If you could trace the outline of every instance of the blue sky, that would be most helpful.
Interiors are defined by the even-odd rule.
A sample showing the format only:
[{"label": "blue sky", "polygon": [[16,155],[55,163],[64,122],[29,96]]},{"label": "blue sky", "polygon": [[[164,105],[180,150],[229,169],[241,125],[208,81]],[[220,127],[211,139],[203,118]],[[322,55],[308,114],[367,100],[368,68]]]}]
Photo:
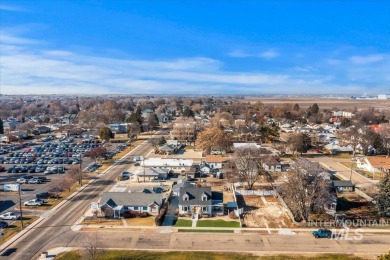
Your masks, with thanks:
[{"label": "blue sky", "polygon": [[356,95],[366,93],[374,94],[390,92],[390,1],[213,1],[154,1],[48,0],[34,1],[2,0],[0,6],[0,76],[1,93],[12,94],[97,94],[112,93],[135,94],[341,94]]}]

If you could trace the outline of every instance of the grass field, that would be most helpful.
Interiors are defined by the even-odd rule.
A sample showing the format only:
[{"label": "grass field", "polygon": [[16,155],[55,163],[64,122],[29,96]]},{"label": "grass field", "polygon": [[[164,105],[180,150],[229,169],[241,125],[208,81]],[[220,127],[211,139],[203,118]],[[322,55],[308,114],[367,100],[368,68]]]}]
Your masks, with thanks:
[{"label": "grass field", "polygon": [[229,227],[238,228],[240,227],[240,223],[236,221],[232,221],[216,220],[199,220],[197,223],[197,227]]},{"label": "grass field", "polygon": [[[359,260],[364,259],[351,255],[346,255],[326,254],[309,257],[297,255],[293,256],[278,255],[272,256],[256,256],[249,254],[239,253],[199,252],[173,252],[129,251],[120,250],[116,251],[107,251],[99,252],[98,260],[114,260],[118,259],[125,260],[153,260],[157,259],[172,260],[228,260],[253,260],[257,259],[262,260],[293,260],[302,259],[341,260]],[[71,251],[59,255],[55,260],[72,260],[89,259],[89,256],[87,252]]]},{"label": "grass field", "polygon": [[178,229],[178,232],[187,232],[204,233],[234,233],[234,231],[232,230],[211,230],[195,229]]},{"label": "grass field", "polygon": [[95,219],[85,219],[82,223],[82,224],[87,225],[114,225],[116,226],[123,225],[123,223],[121,219],[110,219],[102,218],[99,218]]},{"label": "grass field", "polygon": [[180,227],[190,227],[192,226],[192,222],[191,220],[179,219],[174,224],[173,226]]}]

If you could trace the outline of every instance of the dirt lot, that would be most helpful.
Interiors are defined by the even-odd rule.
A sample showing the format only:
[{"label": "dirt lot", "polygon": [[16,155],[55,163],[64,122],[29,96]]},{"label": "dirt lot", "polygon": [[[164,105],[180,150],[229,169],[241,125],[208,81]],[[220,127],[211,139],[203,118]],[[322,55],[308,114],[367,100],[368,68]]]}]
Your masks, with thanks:
[{"label": "dirt lot", "polygon": [[225,181],[223,180],[211,177],[207,177],[206,180],[206,184],[208,187],[212,187],[212,190],[215,191],[223,192],[223,203],[225,204],[228,202],[234,202],[234,196],[231,189],[231,185]]},{"label": "dirt lot", "polygon": [[281,228],[292,227],[293,225],[291,221],[287,215],[283,211],[278,201],[275,197],[271,196],[265,196],[262,198],[257,195],[251,195],[245,196],[237,195],[237,201],[240,208],[243,207],[245,212],[243,220],[246,227],[274,228]]},{"label": "dirt lot", "polygon": [[377,209],[373,203],[369,202],[362,197],[353,192],[343,192],[345,193],[338,194],[338,200],[337,209],[338,213],[343,213],[347,215],[353,216],[355,218],[375,218],[377,213]]},{"label": "dirt lot", "polygon": [[332,109],[336,107],[339,109],[354,109],[356,106],[358,110],[368,109],[367,108],[373,107],[380,110],[390,110],[390,100],[364,100],[342,99],[333,99],[317,98],[313,97],[307,98],[303,97],[297,98],[265,98],[261,97],[257,98],[249,97],[245,99],[251,102],[261,101],[261,102],[267,105],[281,105],[287,103],[298,104],[302,108],[307,108],[313,104],[313,103],[317,103],[321,109]]}]

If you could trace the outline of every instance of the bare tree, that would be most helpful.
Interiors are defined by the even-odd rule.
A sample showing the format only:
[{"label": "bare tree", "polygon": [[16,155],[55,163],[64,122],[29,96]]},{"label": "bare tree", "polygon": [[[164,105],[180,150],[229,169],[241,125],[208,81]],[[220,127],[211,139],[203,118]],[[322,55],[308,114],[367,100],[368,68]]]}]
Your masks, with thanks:
[{"label": "bare tree", "polygon": [[101,248],[102,244],[100,240],[97,232],[92,233],[94,234],[88,234],[85,238],[83,242],[83,245],[88,254],[90,258],[90,259],[94,260],[98,259],[98,257],[102,252],[103,251]]},{"label": "bare tree", "polygon": [[260,149],[251,147],[247,146],[249,147],[244,147],[235,149],[235,153],[234,160],[236,167],[236,171],[238,176],[240,180],[247,183],[247,188],[251,190],[256,182],[259,181],[260,177],[265,174],[262,166],[260,154]]},{"label": "bare tree", "polygon": [[84,175],[83,171],[79,168],[72,167],[74,168],[69,169],[68,174],[71,179],[78,182],[80,187],[81,185],[82,187],[82,182]]},{"label": "bare tree", "polygon": [[280,187],[279,192],[282,197],[285,201],[297,221],[308,221],[310,213],[322,213],[327,207],[330,196],[329,185],[329,179],[326,178],[326,174],[322,171],[318,164],[307,161],[307,163],[296,163],[289,172],[288,177],[288,181]]},{"label": "bare tree", "polygon": [[96,147],[85,153],[85,157],[86,156],[90,158],[96,162],[103,157],[103,155],[107,153],[107,149],[104,147],[99,146],[101,147]]}]

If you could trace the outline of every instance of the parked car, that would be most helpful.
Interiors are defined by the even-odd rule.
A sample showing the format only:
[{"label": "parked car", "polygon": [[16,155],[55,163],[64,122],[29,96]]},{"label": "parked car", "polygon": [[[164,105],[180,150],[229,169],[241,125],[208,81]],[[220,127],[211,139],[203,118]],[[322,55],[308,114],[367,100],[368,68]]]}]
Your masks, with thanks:
[{"label": "parked car", "polygon": [[165,190],[161,187],[155,186],[157,187],[153,187],[152,189],[154,193],[163,193]]},{"label": "parked car", "polygon": [[39,199],[47,199],[53,196],[48,192],[42,192],[37,194],[36,193],[36,198]]},{"label": "parked car", "polygon": [[0,229],[6,228],[10,225],[8,223],[4,221],[0,221]]},{"label": "parked car", "polygon": [[0,172],[4,172],[5,171],[5,167],[1,166],[0,167]]},{"label": "parked car", "polygon": [[27,206],[40,206],[44,204],[44,201],[41,199],[34,199],[24,202],[24,205]]},{"label": "parked car", "polygon": [[332,231],[327,229],[321,229],[317,230],[312,232],[312,233],[315,238],[331,238],[332,234]]},{"label": "parked car", "polygon": [[16,214],[12,212],[7,212],[5,213],[0,215],[0,219],[5,220],[15,220],[20,218],[20,215],[18,214]]},{"label": "parked car", "polygon": [[33,178],[29,180],[28,179],[28,184],[39,184],[42,182],[37,178]]},{"label": "parked car", "polygon": [[18,178],[16,181],[16,183],[23,184],[27,183],[27,180],[23,178]]}]

